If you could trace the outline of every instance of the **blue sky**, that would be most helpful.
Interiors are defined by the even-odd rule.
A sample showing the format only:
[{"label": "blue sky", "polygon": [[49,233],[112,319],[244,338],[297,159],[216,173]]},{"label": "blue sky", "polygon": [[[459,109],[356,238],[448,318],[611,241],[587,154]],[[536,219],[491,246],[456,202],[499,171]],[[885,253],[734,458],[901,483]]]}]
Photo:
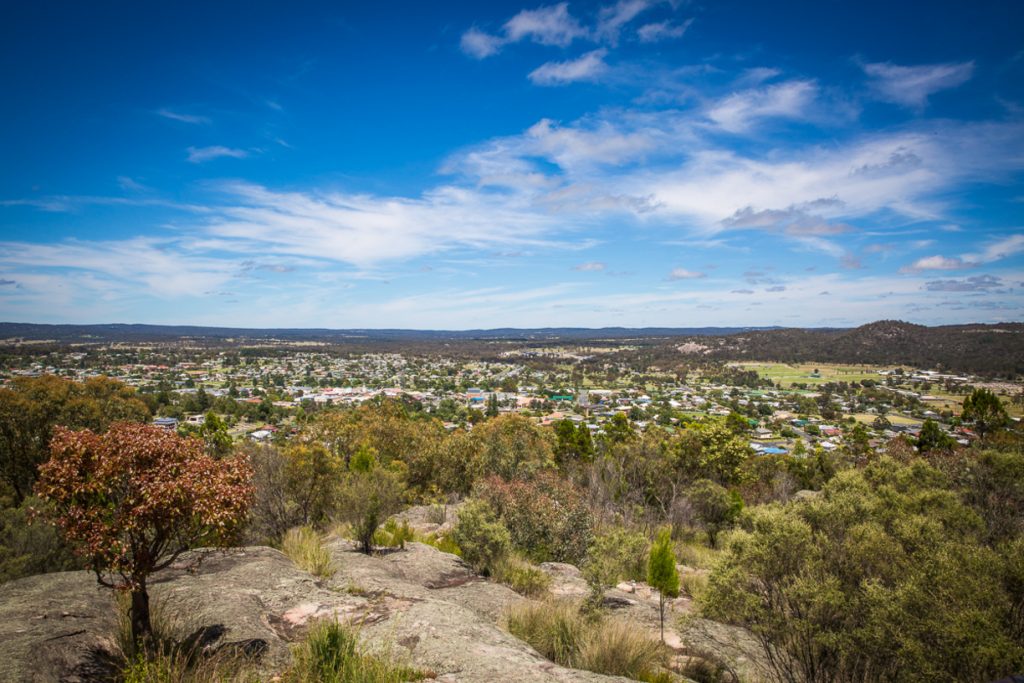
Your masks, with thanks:
[{"label": "blue sky", "polygon": [[1022,320],[1024,308],[1024,5],[1017,2],[665,2],[621,0],[607,3],[3,3],[0,21],[0,320],[35,322],[133,322],[271,327],[391,327],[465,329],[478,327],[779,325],[846,326],[889,317],[929,324]]}]

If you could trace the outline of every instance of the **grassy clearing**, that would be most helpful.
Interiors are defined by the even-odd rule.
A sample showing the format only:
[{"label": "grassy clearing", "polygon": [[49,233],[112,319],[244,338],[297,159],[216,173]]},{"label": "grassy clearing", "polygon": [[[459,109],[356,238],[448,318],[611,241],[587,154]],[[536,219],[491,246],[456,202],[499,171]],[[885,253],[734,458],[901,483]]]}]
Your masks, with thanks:
[{"label": "grassy clearing", "polygon": [[334,575],[336,570],[329,552],[324,546],[320,534],[310,527],[296,527],[287,532],[282,542],[282,551],[299,567],[315,576],[326,579]]},{"label": "grassy clearing", "polygon": [[[889,366],[847,365],[816,363],[787,364],[777,363],[739,362],[730,364],[749,370],[754,370],[761,376],[780,384],[785,388],[794,383],[804,383],[811,385],[842,381],[848,382],[859,381],[866,379],[881,380],[878,370],[891,369]],[[817,376],[813,373],[818,370]]]},{"label": "grassy clearing", "polygon": [[513,606],[506,612],[505,623],[509,632],[534,647],[540,654],[563,666],[584,669],[609,675],[618,675],[640,680],[657,680],[666,660],[666,652],[659,642],[631,621],[581,612],[580,605],[574,602],[550,599],[539,602],[524,602]]},{"label": "grassy clearing", "polygon": [[428,674],[407,666],[394,663],[383,656],[367,652],[359,643],[357,630],[334,621],[323,621],[313,626],[304,641],[293,649],[293,666],[279,679],[284,683],[401,683],[427,678]]},{"label": "grassy clearing", "polygon": [[[888,414],[884,417],[895,425],[900,425],[917,426],[921,425],[923,421],[905,416],[894,414]],[[878,414],[868,413],[857,413],[852,415],[858,422],[867,425],[871,425],[878,418]]]}]

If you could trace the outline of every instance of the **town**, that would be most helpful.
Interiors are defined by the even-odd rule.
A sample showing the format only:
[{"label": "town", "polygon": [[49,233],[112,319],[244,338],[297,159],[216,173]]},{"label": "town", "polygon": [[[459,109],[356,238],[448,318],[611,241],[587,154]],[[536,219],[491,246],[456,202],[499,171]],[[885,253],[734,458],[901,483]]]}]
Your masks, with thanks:
[{"label": "town", "polygon": [[880,452],[888,441],[900,435],[917,438],[925,421],[932,421],[957,444],[968,445],[977,435],[958,420],[964,398],[977,388],[989,389],[1002,398],[1012,419],[1018,422],[1024,409],[1024,383],[901,366],[695,361],[681,349],[678,364],[671,369],[637,365],[636,346],[597,343],[532,345],[502,350],[486,361],[465,356],[455,345],[446,354],[324,351],[318,343],[272,342],[222,349],[176,343],[74,345],[40,354],[12,355],[0,372],[0,381],[49,373],[81,381],[102,375],[135,388],[154,408],[155,424],[174,430],[198,427],[212,413],[223,419],[233,440],[284,441],[312,414],[389,398],[442,420],[446,429],[468,428],[488,416],[516,412],[547,426],[562,420],[585,426],[596,438],[616,415],[624,415],[638,431],[656,425],[670,433],[696,421],[731,419],[749,439],[751,448],[758,453],[803,455],[817,448],[832,452],[853,438]]}]

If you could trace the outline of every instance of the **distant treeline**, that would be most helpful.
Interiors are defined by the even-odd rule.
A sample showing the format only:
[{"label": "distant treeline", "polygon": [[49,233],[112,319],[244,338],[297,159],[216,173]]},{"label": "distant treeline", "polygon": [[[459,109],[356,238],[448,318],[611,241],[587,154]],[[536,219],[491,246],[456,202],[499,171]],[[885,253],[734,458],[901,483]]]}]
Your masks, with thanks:
[{"label": "distant treeline", "polygon": [[[826,362],[887,365],[902,364],[923,368],[996,377],[1024,376],[1024,323],[977,324],[930,327],[898,321],[879,321],[851,329],[827,328],[566,328],[471,330],[466,331],[285,329],[269,330],[153,325],[44,325],[0,322],[0,339],[37,342],[19,346],[15,341],[0,345],[11,356],[45,354],[65,344],[154,343],[192,348],[234,348],[265,356],[273,346],[282,354],[289,350],[288,343],[319,342],[318,352],[347,355],[371,352],[389,352],[499,360],[504,350],[590,342],[623,349],[612,356],[599,359],[602,365],[610,360],[641,370],[653,365],[670,370],[698,359],[707,361],[756,360],[783,362]],[[557,365],[557,359],[530,359],[530,366]]]}]

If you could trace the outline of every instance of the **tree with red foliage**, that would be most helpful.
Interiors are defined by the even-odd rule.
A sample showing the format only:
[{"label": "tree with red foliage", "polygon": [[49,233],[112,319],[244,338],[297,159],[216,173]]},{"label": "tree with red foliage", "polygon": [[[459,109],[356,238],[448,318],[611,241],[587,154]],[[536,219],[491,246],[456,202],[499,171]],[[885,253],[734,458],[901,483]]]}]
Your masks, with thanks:
[{"label": "tree with red foliage", "polygon": [[51,443],[51,459],[40,466],[36,494],[53,504],[53,521],[92,567],[101,585],[131,592],[131,636],[144,646],[153,640],[146,581],[149,574],[167,567],[189,548],[228,546],[245,519],[253,493],[251,465],[244,456],[218,459],[208,456],[202,440],[180,437],[172,432],[145,424],[115,423],[105,434],[56,428]]}]

